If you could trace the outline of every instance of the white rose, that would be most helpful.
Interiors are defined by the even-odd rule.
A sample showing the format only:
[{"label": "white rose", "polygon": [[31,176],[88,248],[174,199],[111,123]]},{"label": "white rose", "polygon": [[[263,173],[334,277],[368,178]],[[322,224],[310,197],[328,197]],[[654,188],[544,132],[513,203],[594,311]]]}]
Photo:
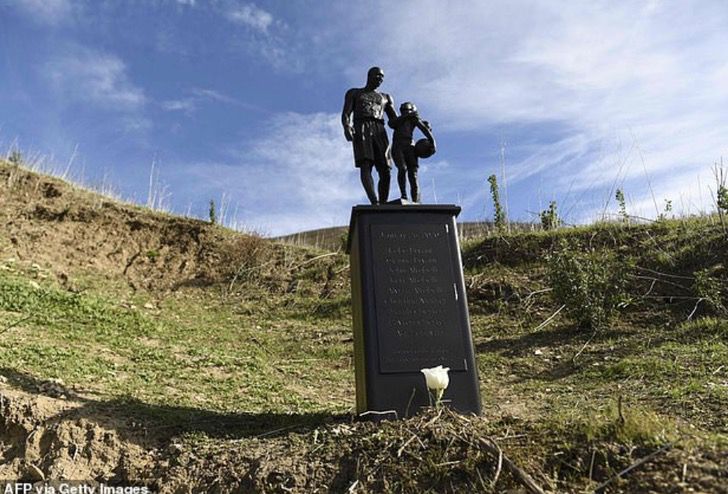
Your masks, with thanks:
[{"label": "white rose", "polygon": [[450,369],[441,365],[437,366],[437,367],[421,369],[421,371],[425,377],[427,387],[434,393],[437,405],[439,403],[445,390],[449,384],[449,377],[448,372]]}]

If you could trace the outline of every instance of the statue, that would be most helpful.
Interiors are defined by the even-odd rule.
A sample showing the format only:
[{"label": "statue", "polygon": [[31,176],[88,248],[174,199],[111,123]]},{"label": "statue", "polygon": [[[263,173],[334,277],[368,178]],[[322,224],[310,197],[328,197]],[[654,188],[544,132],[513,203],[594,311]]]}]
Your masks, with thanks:
[{"label": "statue", "polygon": [[[436,152],[436,145],[432,130],[428,122],[420,119],[415,105],[410,102],[405,102],[400,107],[401,116],[389,121],[389,126],[394,129],[392,155],[398,170],[398,183],[402,199],[407,200],[406,186],[408,177],[410,185],[412,202],[420,203],[420,196],[418,178],[419,157],[427,158]],[[419,128],[426,138],[421,140],[415,145],[413,138],[414,128]]]},{"label": "statue", "polygon": [[[388,199],[391,173],[391,163],[388,155],[389,147],[389,142],[383,119],[385,112],[389,122],[398,117],[393,107],[393,98],[389,95],[375,90],[383,83],[384,73],[379,67],[371,67],[367,74],[367,82],[365,87],[349,89],[346,93],[342,114],[342,123],[346,140],[352,142],[355,161],[355,166],[360,169],[361,182],[370,201],[373,205],[386,203]],[[378,188],[378,197],[375,192],[372,171],[372,167],[376,168],[379,177]]]}]

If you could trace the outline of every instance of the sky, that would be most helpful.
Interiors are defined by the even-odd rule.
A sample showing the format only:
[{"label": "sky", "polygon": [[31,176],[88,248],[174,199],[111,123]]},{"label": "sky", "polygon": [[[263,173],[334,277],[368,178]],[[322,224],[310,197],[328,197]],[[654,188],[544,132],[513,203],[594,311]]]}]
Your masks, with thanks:
[{"label": "sky", "polygon": [[[712,210],[713,166],[728,155],[728,6],[723,0],[628,1],[415,0],[343,2],[337,1],[153,0],[0,0],[0,153],[17,148],[52,171],[135,202],[206,219],[212,199],[224,224],[269,236],[348,224],[352,205],[367,203],[340,120],[345,90],[365,85],[367,68],[380,65],[386,75],[380,90],[392,95],[395,105],[412,100],[432,126],[439,151],[420,165],[423,203],[460,204],[462,221],[493,219],[487,177],[496,173],[511,220],[538,221],[538,213],[554,201],[567,224],[590,222],[616,213],[615,188],[624,190],[629,214],[655,219],[671,201],[672,214],[696,214]],[[399,195],[393,178],[390,197]]]}]

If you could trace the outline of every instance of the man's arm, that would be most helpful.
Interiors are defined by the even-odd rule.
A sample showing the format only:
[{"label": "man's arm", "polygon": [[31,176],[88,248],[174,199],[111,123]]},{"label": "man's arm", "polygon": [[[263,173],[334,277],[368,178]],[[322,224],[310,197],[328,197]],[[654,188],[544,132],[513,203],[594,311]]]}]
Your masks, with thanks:
[{"label": "man's arm", "polygon": [[353,112],[354,102],[354,98],[356,93],[356,89],[351,89],[346,92],[344,104],[342,112],[341,119],[344,130],[344,134],[347,141],[351,142],[353,139],[354,129],[351,118]]},{"label": "man's arm", "polygon": [[393,122],[397,117],[396,111],[394,109],[394,102],[392,96],[388,94],[385,94],[387,101],[385,104],[384,110],[388,118],[388,123],[391,127]]}]

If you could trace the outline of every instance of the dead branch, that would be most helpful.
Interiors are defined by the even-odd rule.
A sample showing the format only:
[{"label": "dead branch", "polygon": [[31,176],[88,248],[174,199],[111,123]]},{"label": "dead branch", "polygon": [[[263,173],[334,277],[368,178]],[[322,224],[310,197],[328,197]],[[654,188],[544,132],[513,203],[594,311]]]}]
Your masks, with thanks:
[{"label": "dead branch", "polygon": [[693,277],[676,275],[661,272],[639,266],[634,266],[639,270],[647,272],[652,274],[671,278],[688,280],[693,281],[694,279]]},{"label": "dead branch", "polygon": [[687,321],[690,321],[697,310],[699,306],[700,303],[704,301],[704,298],[699,298],[696,303],[693,309],[687,318]]},{"label": "dead branch", "polygon": [[659,282],[668,285],[679,288],[686,291],[690,289],[686,287],[677,283],[662,279],[651,277],[638,275],[634,275],[633,278],[637,279],[648,280],[653,282],[653,287],[655,282]]},{"label": "dead branch", "polygon": [[494,457],[502,458],[502,463],[518,482],[525,487],[528,492],[538,494],[545,494],[545,492],[534,480],[529,474],[514,464],[500,449],[495,443],[490,440],[482,439],[480,441],[483,448]]},{"label": "dead branch", "polygon": [[593,339],[596,335],[598,331],[599,330],[595,330],[579,351],[572,357],[572,363],[575,363],[577,358],[581,355],[588,345]]},{"label": "dead branch", "polygon": [[537,331],[547,326],[566,306],[566,304],[564,304],[555,312],[532,331]]}]

